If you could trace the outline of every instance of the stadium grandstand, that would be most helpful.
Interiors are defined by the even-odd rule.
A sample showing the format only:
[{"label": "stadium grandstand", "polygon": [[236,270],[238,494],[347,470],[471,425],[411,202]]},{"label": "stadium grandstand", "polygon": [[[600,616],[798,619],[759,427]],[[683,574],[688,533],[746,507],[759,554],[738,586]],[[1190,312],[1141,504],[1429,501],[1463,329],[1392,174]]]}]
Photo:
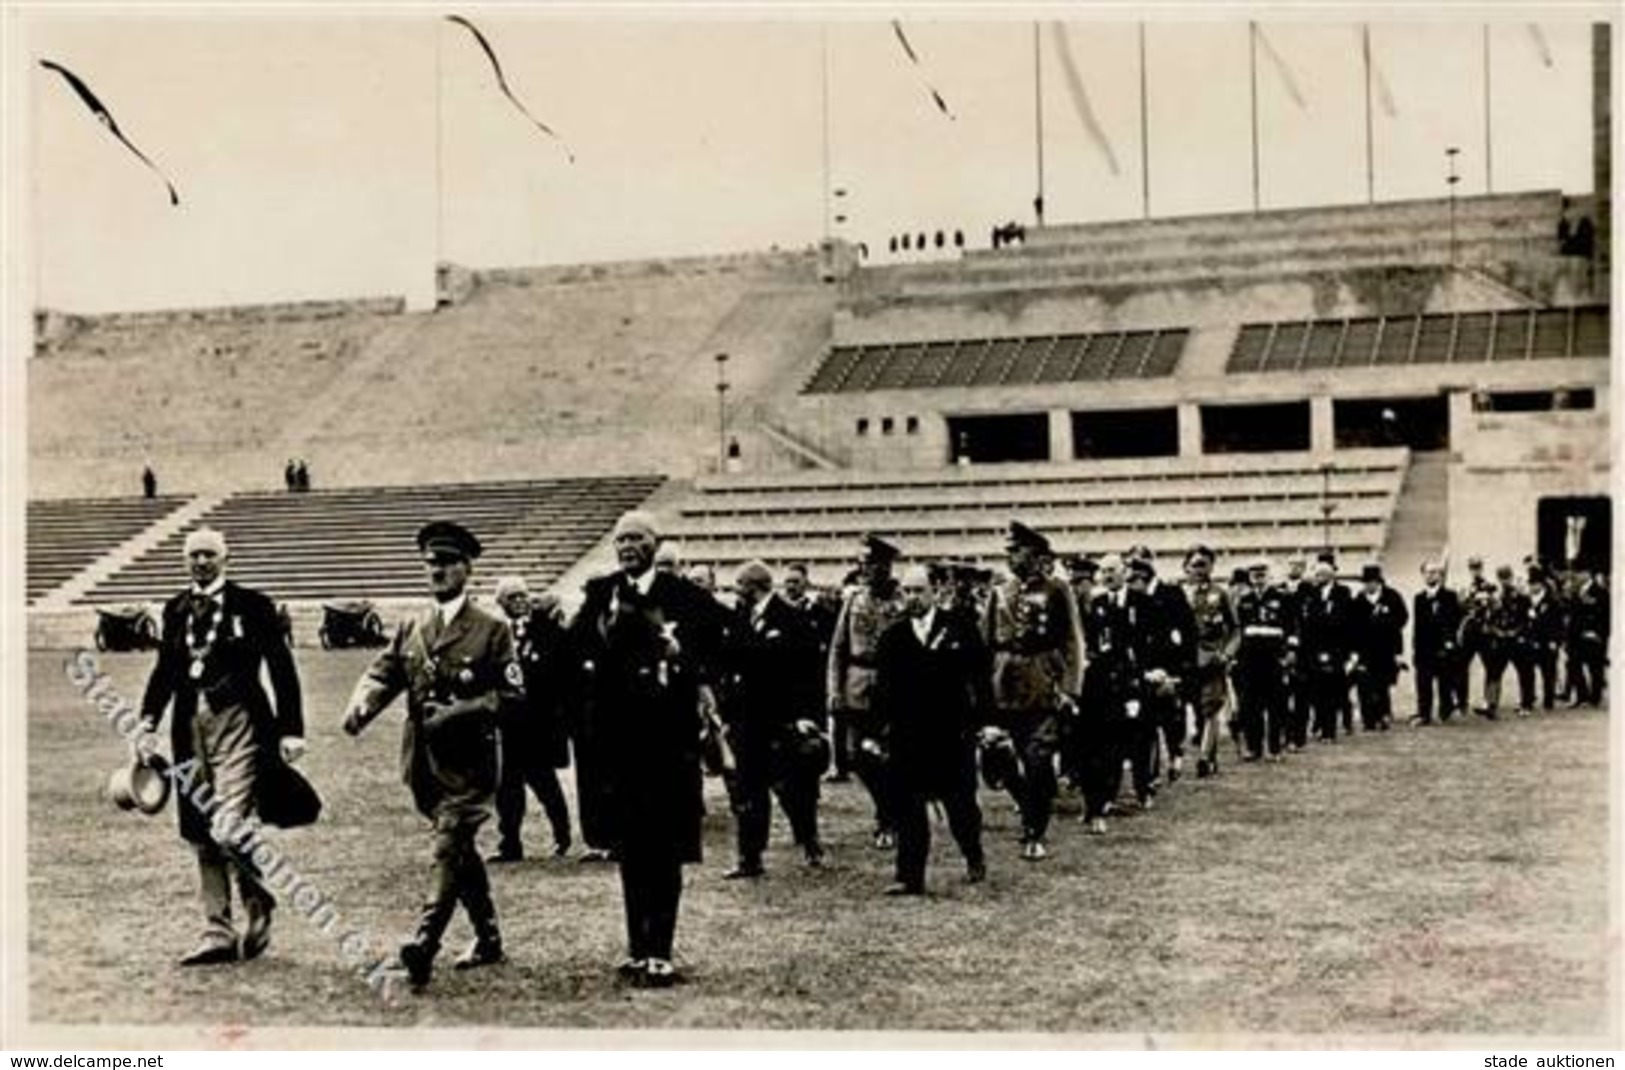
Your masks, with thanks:
[{"label": "stadium grandstand", "polygon": [[[809,562],[818,581],[837,582],[868,531],[891,537],[911,555],[995,561],[1011,517],[1045,529],[1063,550],[1102,552],[1144,543],[1171,560],[1197,540],[1229,556],[1335,550],[1345,574],[1375,557],[1403,584],[1432,553],[1516,561],[1526,553],[1604,565],[1612,542],[1609,491],[1609,206],[1607,196],[1551,190],[1030,228],[1020,244],[913,263],[868,265],[842,240],[811,250],[499,271],[440,265],[437,308],[415,313],[391,299],[104,316],[40,312],[29,377],[29,597],[35,616],[81,620],[91,604],[155,600],[179,581],[178,541],[199,522],[228,529],[238,550],[237,574],[296,605],[343,597],[395,598],[416,592],[409,529],[429,512],[470,521],[494,549],[488,568],[567,588],[609,560],[605,536],[617,511],[645,503],[667,515],[686,562],[727,568],[750,559]],[[1566,211],[1594,220],[1598,239],[1588,256],[1560,248],[1556,233]],[[1606,90],[1597,95],[1596,191],[1611,188]],[[309,458],[316,490],[296,495],[277,490],[285,457]],[[141,458],[158,473],[163,496],[146,502],[134,496]]]}]

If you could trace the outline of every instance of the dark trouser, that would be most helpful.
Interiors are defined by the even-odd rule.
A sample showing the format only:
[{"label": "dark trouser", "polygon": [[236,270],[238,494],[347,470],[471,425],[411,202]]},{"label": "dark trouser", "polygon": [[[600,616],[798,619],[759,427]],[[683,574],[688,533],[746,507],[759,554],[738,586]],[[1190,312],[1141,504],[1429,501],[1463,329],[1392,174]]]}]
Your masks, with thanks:
[{"label": "dark trouser", "polygon": [[1313,688],[1310,674],[1295,668],[1288,677],[1288,693],[1289,707],[1287,719],[1287,741],[1289,745],[1300,748],[1307,745],[1313,707]]},{"label": "dark trouser", "polygon": [[609,790],[610,778],[605,770],[601,744],[589,736],[576,735],[574,750],[578,816],[583,843],[590,849],[606,850],[614,838],[610,830],[610,814],[613,804],[613,797]]},{"label": "dark trouser", "polygon": [[1359,704],[1362,727],[1367,731],[1375,730],[1390,723],[1392,718],[1391,691],[1393,681],[1389,673],[1362,671],[1356,674],[1355,685]]},{"label": "dark trouser", "polygon": [[1517,669],[1520,681],[1520,691],[1525,697],[1523,705],[1527,707],[1533,704],[1535,693],[1535,677],[1538,672],[1540,683],[1540,696],[1542,708],[1549,711],[1553,708],[1556,688],[1557,652],[1556,647],[1540,645],[1524,647],[1517,659]]},{"label": "dark trouser", "polygon": [[1432,722],[1436,697],[1439,720],[1448,720],[1464,701],[1457,689],[1457,682],[1460,674],[1455,664],[1455,658],[1446,653],[1438,655],[1435,659],[1418,658],[1415,667],[1415,682],[1418,719],[1425,723]]},{"label": "dark trouser", "polygon": [[853,763],[852,750],[855,743],[849,716],[845,711],[836,711],[830,715],[830,725],[832,757],[835,774],[840,777],[849,777],[853,771]]},{"label": "dark trouser", "polygon": [[852,769],[870,797],[874,808],[876,833],[892,833],[895,829],[892,797],[894,793],[886,764],[878,760],[864,748],[865,740],[870,741],[884,749],[886,744],[883,728],[869,712],[844,711],[841,715],[845,718],[849,727],[852,752]]},{"label": "dark trouser", "polygon": [[1348,707],[1349,701],[1348,681],[1340,665],[1316,667],[1310,681],[1310,704],[1313,711],[1315,732],[1320,739],[1336,740],[1339,718],[1343,720],[1347,731],[1352,714]]},{"label": "dark trouser", "polygon": [[968,865],[980,865],[983,861],[981,838],[982,815],[976,799],[974,759],[969,758],[968,776],[955,777],[955,784],[930,786],[915,784],[901,786],[898,793],[896,878],[898,882],[913,888],[923,887],[930,842],[930,823],[927,811],[928,802],[933,797],[940,800],[946,813],[951,833]]},{"label": "dark trouser", "polygon": [[1054,802],[1058,788],[1055,759],[1059,736],[1059,714],[1053,710],[1004,710],[999,718],[1010,733],[1021,760],[1021,775],[1007,786],[1021,813],[1023,825],[1023,843],[1044,841],[1053,813]]},{"label": "dark trouser", "polygon": [[1148,717],[1143,707],[1135,717],[1129,717],[1120,703],[1114,717],[1114,745],[1105,787],[1105,802],[1115,800],[1121,789],[1122,767],[1125,759],[1129,762],[1133,787],[1136,799],[1143,804],[1151,796],[1153,789],[1152,755],[1156,752],[1159,728]]},{"label": "dark trouser", "polygon": [[1594,706],[1601,705],[1604,688],[1607,646],[1605,639],[1581,637],[1573,641],[1569,658],[1570,672],[1575,682],[1576,699],[1581,703]]},{"label": "dark trouser", "polygon": [[1280,754],[1287,727],[1286,706],[1287,694],[1277,653],[1268,650],[1256,653],[1243,652],[1239,665],[1237,690],[1239,698],[1241,729],[1246,755],[1254,759],[1262,754],[1267,733],[1270,754]]},{"label": "dark trouser", "polygon": [[621,857],[620,870],[627,932],[628,954],[631,959],[671,959],[682,888],[682,864],[674,858],[648,857],[635,853]]},{"label": "dark trouser", "polygon": [[1198,739],[1199,757],[1216,769],[1221,735],[1228,732],[1229,726],[1225,717],[1229,704],[1229,695],[1225,671],[1222,664],[1216,663],[1200,670],[1190,698],[1194,710]]},{"label": "dark trouser", "polygon": [[819,846],[817,824],[818,774],[817,770],[798,770],[783,752],[770,747],[752,747],[739,753],[736,771],[724,777],[736,823],[736,836],[739,861],[758,865],[768,843],[771,819],[771,796],[776,796],[790,824],[795,844],[811,851]]},{"label": "dark trouser", "polygon": [[526,786],[535,794],[550,824],[554,843],[559,846],[568,846],[571,841],[569,808],[552,764],[540,756],[534,742],[521,734],[505,732],[501,734],[502,748],[501,779],[495,796],[501,848],[506,852],[517,853],[522,849],[521,831],[526,809]]},{"label": "dark trouser", "polygon": [[[1509,663],[1513,660],[1509,650],[1499,646],[1487,646],[1482,653],[1485,674],[1484,695],[1484,704],[1493,712],[1500,704],[1502,678]],[[1531,704],[1533,689],[1533,676],[1524,660],[1519,657],[1516,668],[1519,691],[1519,706],[1526,708]]]},{"label": "dark trouser", "polygon": [[[1148,696],[1145,703],[1166,748],[1170,764],[1177,758],[1183,756],[1186,728],[1185,708],[1177,689],[1174,694]],[[1160,751],[1153,747],[1152,756],[1155,770],[1160,764]]]},{"label": "dark trouser", "polygon": [[491,897],[488,875],[475,845],[476,833],[488,815],[483,809],[462,805],[448,805],[434,817],[434,884],[430,899],[422,906],[415,942],[432,957],[439,949],[444,932],[460,902],[467,913],[478,940],[486,945],[500,945],[495,905]]}]

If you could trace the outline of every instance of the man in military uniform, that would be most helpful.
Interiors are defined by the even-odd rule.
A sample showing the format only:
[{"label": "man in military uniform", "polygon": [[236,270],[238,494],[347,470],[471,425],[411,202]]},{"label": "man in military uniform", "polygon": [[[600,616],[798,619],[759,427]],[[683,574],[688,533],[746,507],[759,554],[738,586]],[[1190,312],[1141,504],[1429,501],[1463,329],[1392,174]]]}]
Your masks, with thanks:
[{"label": "man in military uniform", "polygon": [[1536,694],[1535,675],[1539,674],[1541,709],[1548,711],[1553,710],[1558,657],[1566,626],[1565,613],[1546,569],[1538,564],[1528,569],[1528,607],[1525,622],[1521,629],[1517,655],[1517,666],[1520,678],[1520,691],[1527,695],[1522,713],[1532,706]]},{"label": "man in military uniform", "polygon": [[714,597],[690,581],[652,568],[659,532],[653,516],[635,510],[620,517],[612,531],[619,570],[586,582],[583,602],[569,629],[574,653],[589,681],[588,711],[601,744],[606,836],[619,861],[629,950],[617,973],[638,986],[668,987],[678,980],[672,957],[682,886],[682,866],[702,860],[701,822],[702,814],[701,729],[716,713],[714,690],[722,633],[722,614]]},{"label": "man in military uniform", "polygon": [[1157,730],[1144,711],[1143,630],[1141,624],[1149,610],[1145,594],[1127,588],[1124,563],[1118,555],[1108,554],[1099,561],[1099,583],[1087,607],[1083,630],[1087,645],[1088,663],[1084,678],[1081,716],[1085,815],[1091,835],[1106,832],[1105,815],[1120,791],[1124,760],[1130,763],[1135,796],[1143,807],[1152,799],[1150,757]]},{"label": "man in military uniform", "polygon": [[1219,741],[1222,733],[1228,732],[1229,672],[1238,644],[1237,624],[1234,608],[1227,592],[1212,581],[1214,552],[1204,545],[1198,545],[1187,553],[1184,564],[1187,576],[1185,595],[1194,620],[1195,671],[1190,675],[1185,699],[1195,708],[1198,739],[1197,777],[1204,778],[1217,772]]},{"label": "man in military uniform", "polygon": [[1603,701],[1611,612],[1609,591],[1599,572],[1587,570],[1576,590],[1571,602],[1568,624],[1570,673],[1575,677],[1575,705],[1600,706]]},{"label": "man in military uniform", "polygon": [[1350,647],[1362,726],[1365,731],[1387,731],[1392,723],[1392,689],[1402,666],[1404,629],[1410,619],[1401,595],[1386,584],[1379,564],[1369,563],[1362,567],[1362,591],[1351,599],[1348,622]]},{"label": "man in military uniform", "polygon": [[966,861],[968,882],[983,881],[986,871],[981,835],[982,816],[976,798],[975,732],[991,708],[988,655],[972,616],[951,607],[956,595],[953,569],[941,568],[931,574],[921,565],[907,568],[900,587],[908,614],[883,632],[877,648],[873,711],[886,731],[891,754],[898,834],[895,882],[886,892],[892,895],[923,895],[930,836],[927,806],[933,798],[942,804],[952,834]]},{"label": "man in military uniform", "polygon": [[472,565],[483,549],[474,534],[455,522],[435,520],[418,531],[417,542],[435,603],[420,615],[406,619],[355,686],[342,724],[347,734],[357,735],[403,692],[408,696],[402,750],[402,774],[419,812],[433,823],[435,872],[433,892],[422,908],[415,937],[400,948],[399,959],[415,989],[427,985],[446,928],[461,902],[476,934],[473,943],[454,965],[463,970],[504,961],[502,942],[486,869],[476,847],[477,830],[491,817],[499,767],[497,733],[500,719],[523,700],[523,676],[509,624],[468,601],[467,587]]},{"label": "man in military uniform", "polygon": [[[1490,720],[1497,719],[1503,677],[1508,664],[1520,655],[1519,648],[1529,613],[1529,598],[1516,587],[1512,566],[1502,565],[1496,570],[1497,586],[1484,600],[1484,609],[1478,637],[1478,646],[1484,665],[1485,677],[1483,703],[1474,711]],[[1518,670],[1519,698],[1518,714],[1526,717],[1532,698],[1532,677]]]},{"label": "man in military uniform", "polygon": [[497,581],[494,597],[510,624],[524,678],[524,696],[517,706],[506,713],[500,725],[501,765],[496,801],[500,839],[498,849],[491,862],[518,862],[524,858],[521,834],[526,806],[526,787],[535,794],[551,826],[554,857],[565,857],[572,842],[569,808],[555,772],[569,765],[569,741],[564,722],[564,631],[557,615],[557,600],[548,595],[546,603],[534,603],[524,578],[510,575]]},{"label": "man in military uniform", "polygon": [[804,742],[822,734],[816,719],[824,713],[813,683],[820,651],[807,619],[774,593],[772,574],[764,563],[755,560],[740,568],[735,581],[739,600],[723,660],[725,683],[718,696],[737,766],[724,777],[736,819],[738,856],[736,866],[725,875],[729,880],[761,877],[771,818],[770,794],[777,797],[808,865],[818,867],[824,858],[816,823],[820,770],[802,760]]},{"label": "man in military uniform", "polygon": [[1256,761],[1267,752],[1270,761],[1279,761],[1289,733],[1286,664],[1289,647],[1293,601],[1287,588],[1269,582],[1268,563],[1261,559],[1251,565],[1248,585],[1235,604],[1239,639],[1235,663],[1235,678],[1244,761]]},{"label": "man in military uniform", "polygon": [[[226,579],[228,551],[223,534],[204,527],[187,534],[183,550],[192,585],[164,604],[158,659],[141,702],[141,721],[144,732],[155,733],[170,703],[172,774],[188,789],[176,793],[181,837],[196,848],[206,929],[200,945],[179,961],[185,967],[257,958],[268,946],[275,899],[238,839],[256,820],[286,828],[310,822],[316,813],[288,816],[281,786],[296,775],[286,768],[304,753],[301,689],[297,671],[270,598]],[[240,944],[231,914],[233,872],[248,922]],[[261,667],[267,670],[275,700],[274,708],[261,683]],[[149,740],[135,744],[140,754],[155,753]]]},{"label": "man in military uniform", "polygon": [[1484,575],[1484,563],[1481,557],[1473,556],[1467,560],[1468,579],[1463,595],[1463,615],[1459,646],[1460,652],[1457,686],[1459,704],[1464,708],[1468,705],[1469,681],[1472,662],[1477,659],[1484,670],[1487,683],[1488,663],[1486,659],[1485,627],[1496,599],[1496,585]]},{"label": "man in military uniform", "polygon": [[1338,721],[1345,715],[1348,699],[1347,665],[1348,651],[1349,592],[1336,578],[1335,567],[1329,560],[1318,559],[1313,568],[1311,586],[1304,594],[1300,608],[1297,654],[1301,670],[1306,676],[1316,736],[1323,742],[1336,743]]},{"label": "man in military uniform", "polygon": [[1143,628],[1144,669],[1149,675],[1143,699],[1148,712],[1161,737],[1162,747],[1152,742],[1153,785],[1160,777],[1162,749],[1167,749],[1169,784],[1182,775],[1186,720],[1183,698],[1185,682],[1194,673],[1194,640],[1196,628],[1190,604],[1180,587],[1160,582],[1149,550],[1140,546],[1133,551],[1127,563],[1129,588],[1145,593],[1148,609]]},{"label": "man in military uniform", "polygon": [[884,766],[884,740],[878,724],[869,714],[879,636],[906,613],[891,570],[900,550],[872,534],[864,539],[865,555],[862,565],[862,583],[845,598],[835,624],[830,644],[825,697],[834,724],[846,723],[850,728],[853,766],[873,802],[875,813],[874,846],[888,850],[895,845],[895,830]]},{"label": "man in military uniform", "polygon": [[1457,692],[1456,686],[1462,674],[1458,666],[1460,658],[1459,639],[1462,623],[1462,608],[1456,592],[1444,584],[1444,567],[1439,561],[1429,560],[1421,568],[1424,587],[1414,595],[1412,612],[1413,628],[1412,646],[1417,700],[1416,724],[1432,724],[1436,698],[1439,720],[1444,723],[1463,708],[1465,697]]},{"label": "man in military uniform", "polygon": [[1082,636],[1078,610],[1068,584],[1052,575],[1053,553],[1047,538],[1022,523],[1011,522],[1006,546],[1011,577],[993,590],[983,617],[982,635],[993,656],[993,697],[998,717],[1015,742],[1022,761],[1021,777],[1010,785],[1023,819],[1022,856],[1027,861],[1041,861],[1047,854],[1045,843],[1057,788],[1055,759],[1061,731],[1060,720],[1078,714],[1074,697],[1080,691],[1083,667]]}]

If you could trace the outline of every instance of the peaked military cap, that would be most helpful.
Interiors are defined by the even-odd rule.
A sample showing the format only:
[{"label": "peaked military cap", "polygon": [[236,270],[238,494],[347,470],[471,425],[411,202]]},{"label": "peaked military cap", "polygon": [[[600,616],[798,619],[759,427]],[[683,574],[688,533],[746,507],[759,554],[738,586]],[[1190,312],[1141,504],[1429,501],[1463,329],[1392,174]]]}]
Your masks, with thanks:
[{"label": "peaked military cap", "polygon": [[1025,547],[1043,553],[1053,553],[1049,540],[1043,535],[1019,521],[1010,521],[1007,543],[1008,548]]},{"label": "peaked military cap", "polygon": [[873,534],[866,534],[862,540],[867,560],[879,563],[890,562],[901,556],[901,551],[896,546]]},{"label": "peaked military cap", "polygon": [[420,553],[425,555],[448,554],[467,560],[477,559],[482,554],[482,547],[476,536],[463,526],[452,521],[438,520],[424,525],[417,534],[417,543]]},{"label": "peaked military cap", "polygon": [[1187,553],[1184,560],[1187,565],[1194,559],[1201,558],[1206,560],[1211,564],[1215,559],[1215,553],[1211,548],[1203,544],[1197,544],[1190,549]]}]

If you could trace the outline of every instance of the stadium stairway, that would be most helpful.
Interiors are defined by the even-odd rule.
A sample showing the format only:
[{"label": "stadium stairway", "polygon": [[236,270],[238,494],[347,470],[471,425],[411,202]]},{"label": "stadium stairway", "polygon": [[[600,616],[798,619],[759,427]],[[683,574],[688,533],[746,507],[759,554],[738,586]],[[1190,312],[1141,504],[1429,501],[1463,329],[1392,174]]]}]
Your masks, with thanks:
[{"label": "stadium stairway", "polygon": [[67,606],[74,598],[211,507],[216,500],[163,495],[155,498],[65,499],[28,502],[26,530],[27,596],[30,606],[47,612]]},{"label": "stadium stairway", "polygon": [[[681,545],[685,562],[709,564],[725,572],[755,557],[773,566],[806,561],[816,583],[836,583],[856,559],[861,536],[871,532],[892,540],[915,559],[956,558],[996,564],[1003,560],[1004,533],[1010,519],[1020,519],[1047,533],[1061,553],[1121,551],[1145,543],[1165,564],[1176,566],[1187,547],[1200,540],[1216,547],[1226,568],[1241,557],[1315,551],[1328,539],[1346,573],[1385,548],[1410,455],[1403,449],[1337,451],[1330,459],[1329,500],[1320,459],[1307,454],[1236,455],[1049,464],[1016,464],[887,473],[813,471],[701,479],[676,508],[668,531]],[[1333,506],[1329,520],[1321,510],[1324,499]]]},{"label": "stadium stairway", "polygon": [[1381,559],[1388,582],[1405,590],[1414,590],[1419,584],[1419,570],[1424,561],[1446,550],[1449,531],[1448,495],[1450,456],[1447,451],[1412,452]]}]

